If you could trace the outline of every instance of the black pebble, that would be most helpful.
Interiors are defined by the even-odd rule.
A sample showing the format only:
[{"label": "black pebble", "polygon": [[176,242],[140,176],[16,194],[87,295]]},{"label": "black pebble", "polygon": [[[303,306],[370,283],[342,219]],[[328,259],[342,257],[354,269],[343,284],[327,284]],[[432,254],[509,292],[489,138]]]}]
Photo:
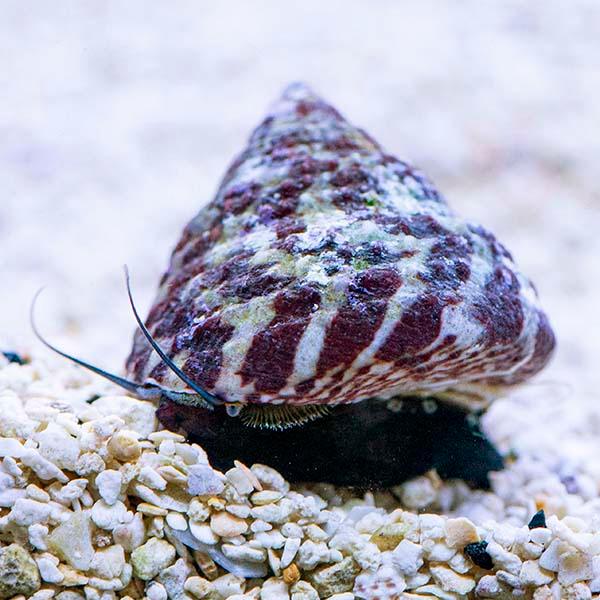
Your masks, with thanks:
[{"label": "black pebble", "polygon": [[20,365],[24,365],[27,361],[20,356],[20,355],[15,352],[11,351],[2,351],[2,353],[7,360],[11,363],[15,363]]},{"label": "black pebble", "polygon": [[546,528],[546,523],[544,510],[540,510],[536,513],[535,513],[528,524],[530,530],[537,528]]},{"label": "black pebble", "polygon": [[465,554],[471,559],[473,563],[483,569],[490,570],[493,568],[493,562],[491,557],[486,550],[488,544],[485,540],[480,542],[471,543],[464,547]]}]

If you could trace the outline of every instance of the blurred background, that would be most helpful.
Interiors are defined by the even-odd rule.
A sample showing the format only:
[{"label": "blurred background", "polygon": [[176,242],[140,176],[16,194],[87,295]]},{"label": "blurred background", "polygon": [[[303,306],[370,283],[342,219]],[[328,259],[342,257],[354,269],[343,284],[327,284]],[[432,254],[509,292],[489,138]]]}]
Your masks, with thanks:
[{"label": "blurred background", "polygon": [[496,232],[537,286],[557,332],[560,347],[552,366],[540,376],[540,383],[597,390],[600,341],[600,194],[598,161],[600,156],[600,4],[595,0],[515,2],[447,1],[302,1],[159,2],[61,1],[32,3],[4,0],[0,6],[0,273],[1,281],[0,341],[2,347],[44,352],[29,332],[28,307],[37,288],[47,286],[39,308],[39,324],[48,337],[67,349],[118,372],[128,351],[134,327],[125,294],[121,265],[129,264],[138,305],[145,312],[183,226],[212,196],[225,169],[282,88],[292,80],[305,80],[397,156],[417,164],[434,180],[456,210]]}]

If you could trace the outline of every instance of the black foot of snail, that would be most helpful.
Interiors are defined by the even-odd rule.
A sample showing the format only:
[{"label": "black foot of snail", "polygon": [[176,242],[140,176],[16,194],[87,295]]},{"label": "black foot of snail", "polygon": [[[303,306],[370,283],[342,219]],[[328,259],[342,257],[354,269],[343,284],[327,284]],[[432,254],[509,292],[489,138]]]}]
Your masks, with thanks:
[{"label": "black foot of snail", "polygon": [[392,412],[384,401],[372,400],[333,408],[329,414],[301,426],[281,431],[249,427],[239,418],[230,418],[221,406],[212,411],[169,402],[162,403],[158,411],[158,417],[166,427],[186,432],[191,440],[200,444],[208,453],[212,464],[223,470],[230,468],[236,459],[249,464],[256,462],[265,463],[277,469],[290,481],[320,481],[338,485],[374,488],[391,486],[435,468],[443,478],[461,478],[478,487],[489,487],[488,472],[503,468],[502,457],[480,431],[476,417],[450,405],[410,398],[403,401],[402,409]]}]

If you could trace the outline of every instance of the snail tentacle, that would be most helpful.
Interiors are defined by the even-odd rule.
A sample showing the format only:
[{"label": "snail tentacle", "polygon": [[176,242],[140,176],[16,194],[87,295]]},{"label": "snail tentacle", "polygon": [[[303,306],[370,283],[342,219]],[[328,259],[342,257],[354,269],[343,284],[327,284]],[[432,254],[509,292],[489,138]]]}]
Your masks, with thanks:
[{"label": "snail tentacle", "polygon": [[211,407],[222,403],[217,397],[211,394],[199,386],[178,367],[175,364],[166,354],[159,345],[148,330],[139,315],[134,303],[131,290],[129,272],[126,264],[124,267],[127,291],[129,299],[134,316],[141,331],[151,346],[170,370],[174,373],[185,383],[205,400]]},{"label": "snail tentacle", "polygon": [[46,340],[39,331],[35,321],[35,308],[37,300],[44,288],[40,288],[36,293],[32,301],[30,309],[30,323],[34,334],[41,343],[54,352],[76,364],[102,377],[123,388],[129,392],[139,397],[147,398],[161,396],[158,390],[152,390],[147,387],[113,374],[85,361],[67,353],[59,349]]}]

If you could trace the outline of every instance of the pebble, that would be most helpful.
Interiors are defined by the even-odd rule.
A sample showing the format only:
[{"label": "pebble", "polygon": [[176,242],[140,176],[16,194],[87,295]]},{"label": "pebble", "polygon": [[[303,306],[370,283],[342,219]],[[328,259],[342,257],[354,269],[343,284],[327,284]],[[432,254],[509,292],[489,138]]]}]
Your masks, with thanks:
[{"label": "pebble", "polygon": [[328,597],[336,593],[347,592],[353,590],[355,577],[360,573],[360,569],[350,556],[340,562],[330,566],[322,567],[310,573],[309,576],[311,582],[321,597]]},{"label": "pebble", "polygon": [[138,434],[132,431],[125,430],[121,430],[112,435],[108,442],[107,448],[111,455],[115,457],[117,460],[125,462],[137,460],[141,454],[141,446],[138,440]]},{"label": "pebble", "polygon": [[185,560],[180,558],[172,565],[161,570],[158,575],[157,580],[162,583],[167,593],[168,598],[174,600],[184,600],[188,597],[183,586],[193,570]]},{"label": "pebble", "polygon": [[462,517],[461,518],[449,519],[445,523],[446,539],[447,545],[452,548],[464,548],[466,545],[480,541],[480,537],[474,524],[466,518]]},{"label": "pebble", "polygon": [[187,578],[184,584],[184,590],[186,591],[196,598],[200,599],[208,597],[214,589],[212,582],[204,578],[197,576]]},{"label": "pebble", "polygon": [[286,600],[290,598],[289,593],[288,586],[281,578],[270,578],[265,581],[261,589],[260,596],[260,600]]},{"label": "pebble", "polygon": [[255,492],[250,498],[251,502],[256,506],[262,506],[276,502],[281,499],[284,495],[280,492],[275,490],[261,490],[263,491]]},{"label": "pebble", "polygon": [[216,535],[228,538],[243,534],[248,530],[248,524],[246,520],[234,516],[226,512],[221,511],[212,515],[210,521],[210,527]]},{"label": "pebble", "polygon": [[48,548],[52,553],[60,557],[75,569],[87,570],[90,566],[94,556],[95,552],[92,542],[92,526],[90,520],[90,516],[88,511],[81,511],[83,512],[74,513],[64,522],[53,530],[47,539]]},{"label": "pebble", "polygon": [[528,560],[523,563],[519,575],[519,579],[523,586],[528,587],[541,587],[552,582],[554,578],[552,572],[544,570],[536,560]]},{"label": "pebble", "polygon": [[166,520],[167,524],[173,529],[181,531],[185,531],[188,527],[188,523],[186,519],[179,513],[173,512],[167,513]]},{"label": "pebble", "polygon": [[157,581],[153,581],[146,587],[146,596],[148,600],[168,600],[168,595],[165,586],[161,583]]},{"label": "pebble", "polygon": [[231,574],[227,574],[215,579],[212,583],[215,592],[221,597],[226,599],[235,594],[243,594],[245,590],[246,582],[244,578]]},{"label": "pebble", "polygon": [[151,580],[163,569],[169,566],[175,558],[176,554],[175,548],[167,541],[155,538],[151,538],[148,542],[134,550],[131,555],[131,562],[133,567],[133,571],[136,576],[145,581]]},{"label": "pebble", "polygon": [[9,519],[17,525],[24,526],[28,526],[36,524],[44,524],[49,518],[52,512],[52,506],[45,502],[40,502],[26,498],[18,498],[15,502],[9,514]]},{"label": "pebble", "polygon": [[403,539],[392,552],[392,562],[401,574],[407,576],[415,575],[424,563],[423,558],[424,551],[422,547],[408,540]]},{"label": "pebble", "polygon": [[475,588],[476,583],[474,578],[458,574],[448,567],[442,565],[430,566],[430,571],[434,579],[440,586],[443,590],[461,595],[466,595]]},{"label": "pebble", "polygon": [[205,544],[209,545],[213,545],[219,543],[219,537],[208,524],[200,524],[190,521],[189,524],[189,528],[192,535],[199,541]]},{"label": "pebble", "polygon": [[223,554],[234,561],[243,561],[260,563],[267,560],[267,550],[260,548],[255,548],[246,544],[237,545],[229,544],[223,544],[221,547]]},{"label": "pebble", "polygon": [[93,506],[91,510],[91,518],[95,525],[100,528],[112,531],[119,525],[129,521],[134,516],[128,512],[127,508],[123,502],[118,501],[111,505],[102,500],[98,500]]},{"label": "pebble", "polygon": [[281,556],[281,567],[284,568],[288,566],[294,559],[299,549],[302,541],[298,538],[294,538],[290,537],[285,541],[283,552]]},{"label": "pebble", "polygon": [[293,563],[288,566],[284,568],[282,573],[285,584],[289,586],[299,581],[301,574],[296,564]]},{"label": "pebble", "polygon": [[100,578],[109,579],[120,577],[126,566],[124,550],[122,546],[118,545],[113,545],[106,548],[102,548],[96,551],[90,567],[91,571]]},{"label": "pebble", "polygon": [[35,562],[27,551],[21,546],[17,544],[11,544],[0,549],[0,599],[7,599],[22,593],[26,598],[39,590],[41,586],[40,576],[38,568]]},{"label": "pebble", "polygon": [[103,500],[109,505],[115,504],[119,498],[121,490],[122,480],[121,472],[110,469],[108,469],[103,471],[96,476],[96,484],[99,493]]},{"label": "pebble", "polygon": [[291,586],[290,590],[291,594],[291,600],[319,600],[319,595],[315,588],[307,581],[301,580]]},{"label": "pebble", "polygon": [[216,471],[207,465],[200,464],[191,466],[188,471],[188,492],[192,495],[200,495],[198,496],[220,494],[224,489],[225,485],[222,479],[218,476]]},{"label": "pebble", "polygon": [[240,495],[246,496],[254,491],[253,479],[248,475],[246,471],[240,468],[234,467],[225,473],[226,477]]},{"label": "pebble", "polygon": [[47,583],[59,584],[64,580],[64,576],[58,568],[59,562],[60,562],[58,558],[52,555],[46,554],[34,558],[36,563],[42,580]]}]

